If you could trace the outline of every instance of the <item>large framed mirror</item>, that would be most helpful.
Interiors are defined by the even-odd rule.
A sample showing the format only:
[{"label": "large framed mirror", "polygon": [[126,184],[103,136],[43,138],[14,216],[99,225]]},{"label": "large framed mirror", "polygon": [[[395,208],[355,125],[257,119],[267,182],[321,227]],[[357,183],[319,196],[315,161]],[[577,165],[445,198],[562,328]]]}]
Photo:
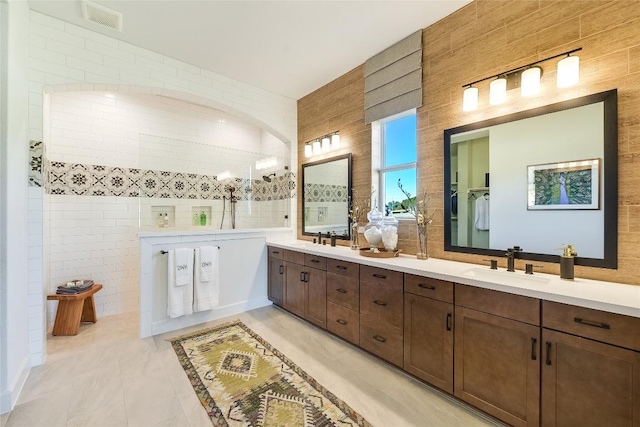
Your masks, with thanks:
[{"label": "large framed mirror", "polygon": [[559,263],[560,245],[574,244],[578,255],[575,261],[577,265],[617,269],[618,166],[617,107],[617,90],[604,92],[462,126],[444,131],[444,195],[445,251],[461,252],[501,257],[505,255],[506,249],[515,246],[523,248],[517,258]]},{"label": "large framed mirror", "polygon": [[352,158],[350,153],[339,156],[308,163],[302,165],[302,186],[303,190],[302,207],[302,235],[317,235],[321,233],[325,235],[335,232],[338,239],[350,239],[349,201],[351,196],[352,180]]}]

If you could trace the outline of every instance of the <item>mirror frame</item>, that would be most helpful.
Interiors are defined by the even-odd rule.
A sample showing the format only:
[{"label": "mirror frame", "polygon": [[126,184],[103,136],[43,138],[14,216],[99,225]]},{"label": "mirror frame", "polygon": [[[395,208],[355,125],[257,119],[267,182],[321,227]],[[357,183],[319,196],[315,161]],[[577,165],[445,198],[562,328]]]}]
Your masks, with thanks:
[{"label": "mirror frame", "polygon": [[301,203],[301,234],[309,236],[317,236],[317,233],[307,232],[305,230],[305,169],[311,166],[329,163],[337,160],[347,159],[347,172],[348,176],[347,183],[347,208],[346,212],[347,222],[347,235],[336,235],[336,238],[342,240],[350,240],[351,236],[351,219],[349,215],[349,200],[351,200],[352,194],[352,156],[351,152],[346,154],[303,164],[302,165],[301,182],[302,186]]},{"label": "mirror frame", "polygon": [[[451,184],[451,139],[452,135],[505,123],[557,112],[601,102],[604,104],[603,167],[604,171],[603,178],[604,197],[603,201],[604,215],[604,258],[575,257],[575,264],[584,266],[617,269],[618,259],[617,255],[618,243],[618,127],[617,100],[617,89],[585,96],[574,99],[502,116],[445,130],[444,135],[444,193],[445,197],[444,210],[444,251],[484,255],[496,257],[504,257],[506,250],[477,248],[451,245],[451,204],[447,202],[446,195],[450,194]],[[524,252],[518,252],[518,259],[555,263],[559,263],[559,255]]]}]

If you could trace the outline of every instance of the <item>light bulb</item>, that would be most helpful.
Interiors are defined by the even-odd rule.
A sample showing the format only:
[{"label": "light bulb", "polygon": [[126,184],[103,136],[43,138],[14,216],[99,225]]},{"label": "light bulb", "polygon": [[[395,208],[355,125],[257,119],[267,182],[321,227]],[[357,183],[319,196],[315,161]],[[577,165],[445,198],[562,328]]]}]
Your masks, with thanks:
[{"label": "light bulb", "polygon": [[320,140],[316,140],[312,142],[313,150],[313,154],[315,155],[320,153],[321,149],[321,145]]},{"label": "light bulb", "polygon": [[564,88],[569,87],[575,85],[579,82],[579,56],[569,56],[558,62],[557,67],[557,88]]},{"label": "light bulb", "polygon": [[307,158],[312,156],[312,147],[309,143],[305,143],[304,152],[305,157],[307,157]]},{"label": "light bulb", "polygon": [[489,96],[491,105],[497,105],[506,102],[506,95],[507,79],[504,77],[500,77],[490,83],[490,94]]},{"label": "light bulb", "polygon": [[331,136],[331,147],[334,151],[335,150],[340,148],[340,135],[336,133]]},{"label": "light bulb", "polygon": [[478,109],[478,88],[473,87],[469,87],[464,90],[463,95],[463,111],[472,111]]},{"label": "light bulb", "polygon": [[542,69],[539,67],[532,67],[522,72],[521,79],[521,95],[524,97],[528,97],[533,96],[539,93],[540,89],[540,80]]},{"label": "light bulb", "polygon": [[323,137],[321,143],[321,148],[322,152],[328,152],[330,149],[330,138],[328,137]]}]

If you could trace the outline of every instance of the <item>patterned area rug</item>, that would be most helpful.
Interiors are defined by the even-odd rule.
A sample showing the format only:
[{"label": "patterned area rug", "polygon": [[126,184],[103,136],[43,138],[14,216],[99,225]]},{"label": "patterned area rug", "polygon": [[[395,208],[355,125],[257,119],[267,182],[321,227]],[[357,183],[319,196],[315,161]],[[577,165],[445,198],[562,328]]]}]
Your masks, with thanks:
[{"label": "patterned area rug", "polygon": [[241,322],[236,321],[180,337],[169,339],[192,385],[214,426],[308,427],[341,426],[353,426],[370,427],[369,423],[360,415],[322,386],[285,356]]}]

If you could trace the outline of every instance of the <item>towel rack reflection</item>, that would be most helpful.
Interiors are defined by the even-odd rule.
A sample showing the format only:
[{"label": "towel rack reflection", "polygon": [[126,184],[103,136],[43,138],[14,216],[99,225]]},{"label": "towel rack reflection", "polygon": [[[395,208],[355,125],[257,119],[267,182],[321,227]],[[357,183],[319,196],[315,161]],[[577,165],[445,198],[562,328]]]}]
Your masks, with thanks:
[{"label": "towel rack reflection", "polygon": [[[168,254],[169,252],[165,250],[161,250],[160,253],[161,254]],[[213,246],[219,249],[221,249],[220,246],[217,246],[215,245]],[[195,248],[193,249],[194,251],[195,253]]]}]

